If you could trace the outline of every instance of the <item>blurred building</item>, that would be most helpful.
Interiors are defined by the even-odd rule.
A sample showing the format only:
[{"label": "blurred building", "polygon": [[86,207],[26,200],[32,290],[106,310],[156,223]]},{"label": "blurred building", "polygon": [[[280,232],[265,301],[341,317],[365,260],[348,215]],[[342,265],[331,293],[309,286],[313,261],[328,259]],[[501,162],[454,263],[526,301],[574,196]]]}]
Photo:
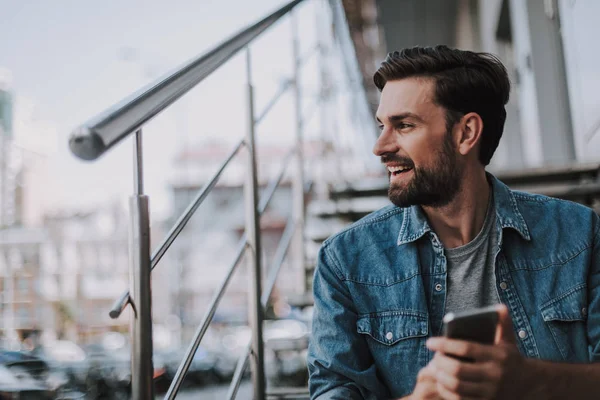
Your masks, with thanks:
[{"label": "blurred building", "polygon": [[115,321],[108,318],[108,312],[113,302],[128,285],[127,214],[117,206],[82,214],[76,213],[46,216],[43,224],[30,224],[25,216],[26,208],[37,208],[36,214],[42,215],[39,182],[30,182],[39,155],[29,154],[16,144],[13,98],[9,71],[0,70],[0,330],[5,345],[15,346],[25,338],[34,335],[84,341],[109,330],[126,330],[128,326],[127,316]]},{"label": "blurred building", "polygon": [[[245,149],[239,154],[226,169],[218,183],[200,207],[169,252],[170,264],[175,267],[175,273],[171,275],[172,301],[175,315],[179,317],[190,333],[201,319],[215,290],[219,285],[234,257],[236,247],[244,232],[245,226],[245,212],[243,186],[246,167]],[[187,149],[181,153],[175,162],[175,171],[172,183],[174,214],[171,224],[177,219],[226,158],[231,148],[221,143],[206,143],[201,146]],[[291,175],[294,167],[292,162],[261,220],[264,269],[269,267],[290,213],[292,201]],[[242,261],[220,304],[215,321],[244,322],[247,316],[249,277],[246,267]],[[262,196],[270,180],[276,177],[291,149],[282,145],[266,145],[258,147],[259,159],[259,181]],[[286,261],[277,282],[277,294],[298,293],[303,282],[302,271],[293,271],[291,262]],[[305,172],[307,178],[316,174],[319,156],[323,150],[323,143],[315,141],[307,143],[305,150],[308,168]]]},{"label": "blurred building", "polygon": [[373,74],[386,53],[407,47],[443,44],[464,49],[490,52],[497,55],[507,67],[513,85],[504,135],[491,166],[500,169],[569,164],[576,162],[598,161],[600,150],[600,95],[600,77],[596,70],[600,57],[594,50],[598,30],[595,17],[600,14],[600,1],[586,0],[342,0],[354,46],[348,51],[354,51],[358,58],[365,88],[368,92],[374,109],[377,104],[377,93],[372,81]]},{"label": "blurred building", "polygon": [[126,331],[128,322],[127,313],[117,320],[110,319],[108,313],[113,303],[128,287],[128,242],[127,213],[116,204],[105,208],[83,213],[71,213],[50,215],[46,217],[44,225],[47,231],[51,244],[44,262],[43,291],[48,302],[53,305],[56,318],[54,329],[59,336],[67,335],[69,339],[86,342],[101,334],[111,330]]},{"label": "blurred building", "polygon": [[[42,340],[66,339],[81,343],[95,342],[106,332],[128,332],[129,326],[130,310],[117,319],[111,319],[108,314],[114,302],[129,286],[128,213],[117,203],[86,212],[56,213],[45,217],[44,228],[16,226],[0,230],[0,333],[5,345],[12,345],[33,334],[41,336]],[[153,284],[156,288],[154,298],[154,321],[159,324],[167,322],[171,307],[167,293],[161,289],[174,272],[164,265],[152,275]],[[162,237],[162,232],[158,228],[153,230],[153,242]]]},{"label": "blurred building", "polygon": [[107,316],[112,303],[128,286],[128,259],[126,217],[124,210],[119,213],[118,207],[84,214],[47,216],[44,228],[13,227],[0,230],[0,283],[2,290],[2,312],[0,323],[3,335],[8,340],[21,339],[33,333],[43,335],[49,339],[68,339],[84,343],[97,335],[112,330],[123,331],[127,329],[128,320],[126,315],[118,320],[112,320]]},{"label": "blurred building", "polygon": [[20,213],[16,206],[18,202],[17,197],[19,196],[17,183],[20,166],[18,156],[14,150],[13,143],[13,95],[11,89],[11,76],[10,71],[4,69],[0,69],[0,228],[10,226],[20,221],[19,217]]},{"label": "blurred building", "polygon": [[46,232],[42,230],[25,229],[18,227],[4,229],[0,231],[0,287],[2,295],[1,302],[0,328],[6,341],[13,344],[23,337],[39,330],[48,315],[48,311],[43,294],[40,290],[40,276],[42,275],[41,256],[42,247],[47,240]]}]

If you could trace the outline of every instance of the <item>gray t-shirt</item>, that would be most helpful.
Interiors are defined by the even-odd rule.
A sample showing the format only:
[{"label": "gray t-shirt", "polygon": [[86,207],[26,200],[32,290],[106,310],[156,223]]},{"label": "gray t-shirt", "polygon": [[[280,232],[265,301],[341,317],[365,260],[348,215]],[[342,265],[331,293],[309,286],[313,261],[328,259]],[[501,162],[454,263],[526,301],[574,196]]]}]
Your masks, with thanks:
[{"label": "gray t-shirt", "polygon": [[445,254],[447,261],[447,291],[445,312],[457,312],[479,307],[489,306],[500,302],[497,294],[494,268],[498,236],[495,228],[496,224],[496,214],[493,200],[491,195],[484,223],[481,231],[472,241],[462,246],[451,249],[445,249]]}]

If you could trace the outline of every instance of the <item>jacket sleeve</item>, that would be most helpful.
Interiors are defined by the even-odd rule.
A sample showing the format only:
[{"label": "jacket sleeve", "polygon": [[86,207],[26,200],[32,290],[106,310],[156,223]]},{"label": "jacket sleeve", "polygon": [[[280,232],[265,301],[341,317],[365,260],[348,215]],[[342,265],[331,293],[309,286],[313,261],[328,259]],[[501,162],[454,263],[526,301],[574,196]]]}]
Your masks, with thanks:
[{"label": "jacket sleeve", "polygon": [[378,379],[375,366],[365,338],[356,332],[357,312],[349,291],[339,272],[341,270],[331,248],[326,244],[320,250],[313,283],[314,301],[314,308],[311,341],[309,345],[308,358],[310,399],[315,400],[345,400],[389,398],[386,387]]},{"label": "jacket sleeve", "polygon": [[593,217],[594,225],[593,248],[588,280],[588,314],[587,327],[588,341],[590,348],[590,362],[600,362],[600,218],[596,213]]}]

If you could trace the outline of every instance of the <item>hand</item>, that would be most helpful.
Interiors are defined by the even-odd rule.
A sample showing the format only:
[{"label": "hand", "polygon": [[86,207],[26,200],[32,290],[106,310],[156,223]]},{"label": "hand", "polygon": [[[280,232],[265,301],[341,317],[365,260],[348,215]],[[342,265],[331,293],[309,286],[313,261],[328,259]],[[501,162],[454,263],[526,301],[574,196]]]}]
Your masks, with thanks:
[{"label": "hand", "polygon": [[[505,306],[498,306],[499,320],[494,345],[482,345],[477,343],[443,338],[432,338],[427,343],[428,348],[436,353],[429,365],[433,368],[438,391],[442,398],[447,400],[496,399],[513,399],[526,398],[526,382],[527,368],[524,368],[525,360],[518,351],[511,321],[508,310]],[[475,361],[471,362],[464,362],[448,356],[464,357]]]},{"label": "hand", "polygon": [[412,394],[407,399],[414,400],[442,400],[442,397],[438,394],[435,376],[435,370],[431,366],[427,366],[419,371],[417,378],[417,382],[414,389]]}]

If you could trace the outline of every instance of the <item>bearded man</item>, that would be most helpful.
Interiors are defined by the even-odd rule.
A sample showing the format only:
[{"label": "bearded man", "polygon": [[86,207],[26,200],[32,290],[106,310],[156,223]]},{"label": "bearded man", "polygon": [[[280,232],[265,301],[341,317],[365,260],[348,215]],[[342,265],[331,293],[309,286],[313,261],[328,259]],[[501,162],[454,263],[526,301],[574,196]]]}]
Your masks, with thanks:
[{"label": "bearded man", "polygon": [[[325,241],[320,251],[314,278],[314,319],[308,357],[311,399],[566,399],[598,399],[600,347],[600,220],[588,207],[548,197],[513,191],[485,170],[502,136],[511,85],[504,66],[495,56],[439,46],[431,48],[416,47],[389,54],[373,78],[381,93],[377,117],[381,132],[373,151],[389,170],[389,198],[393,204],[375,212]],[[496,305],[500,316],[494,345],[487,345],[440,337],[445,313]]]}]

